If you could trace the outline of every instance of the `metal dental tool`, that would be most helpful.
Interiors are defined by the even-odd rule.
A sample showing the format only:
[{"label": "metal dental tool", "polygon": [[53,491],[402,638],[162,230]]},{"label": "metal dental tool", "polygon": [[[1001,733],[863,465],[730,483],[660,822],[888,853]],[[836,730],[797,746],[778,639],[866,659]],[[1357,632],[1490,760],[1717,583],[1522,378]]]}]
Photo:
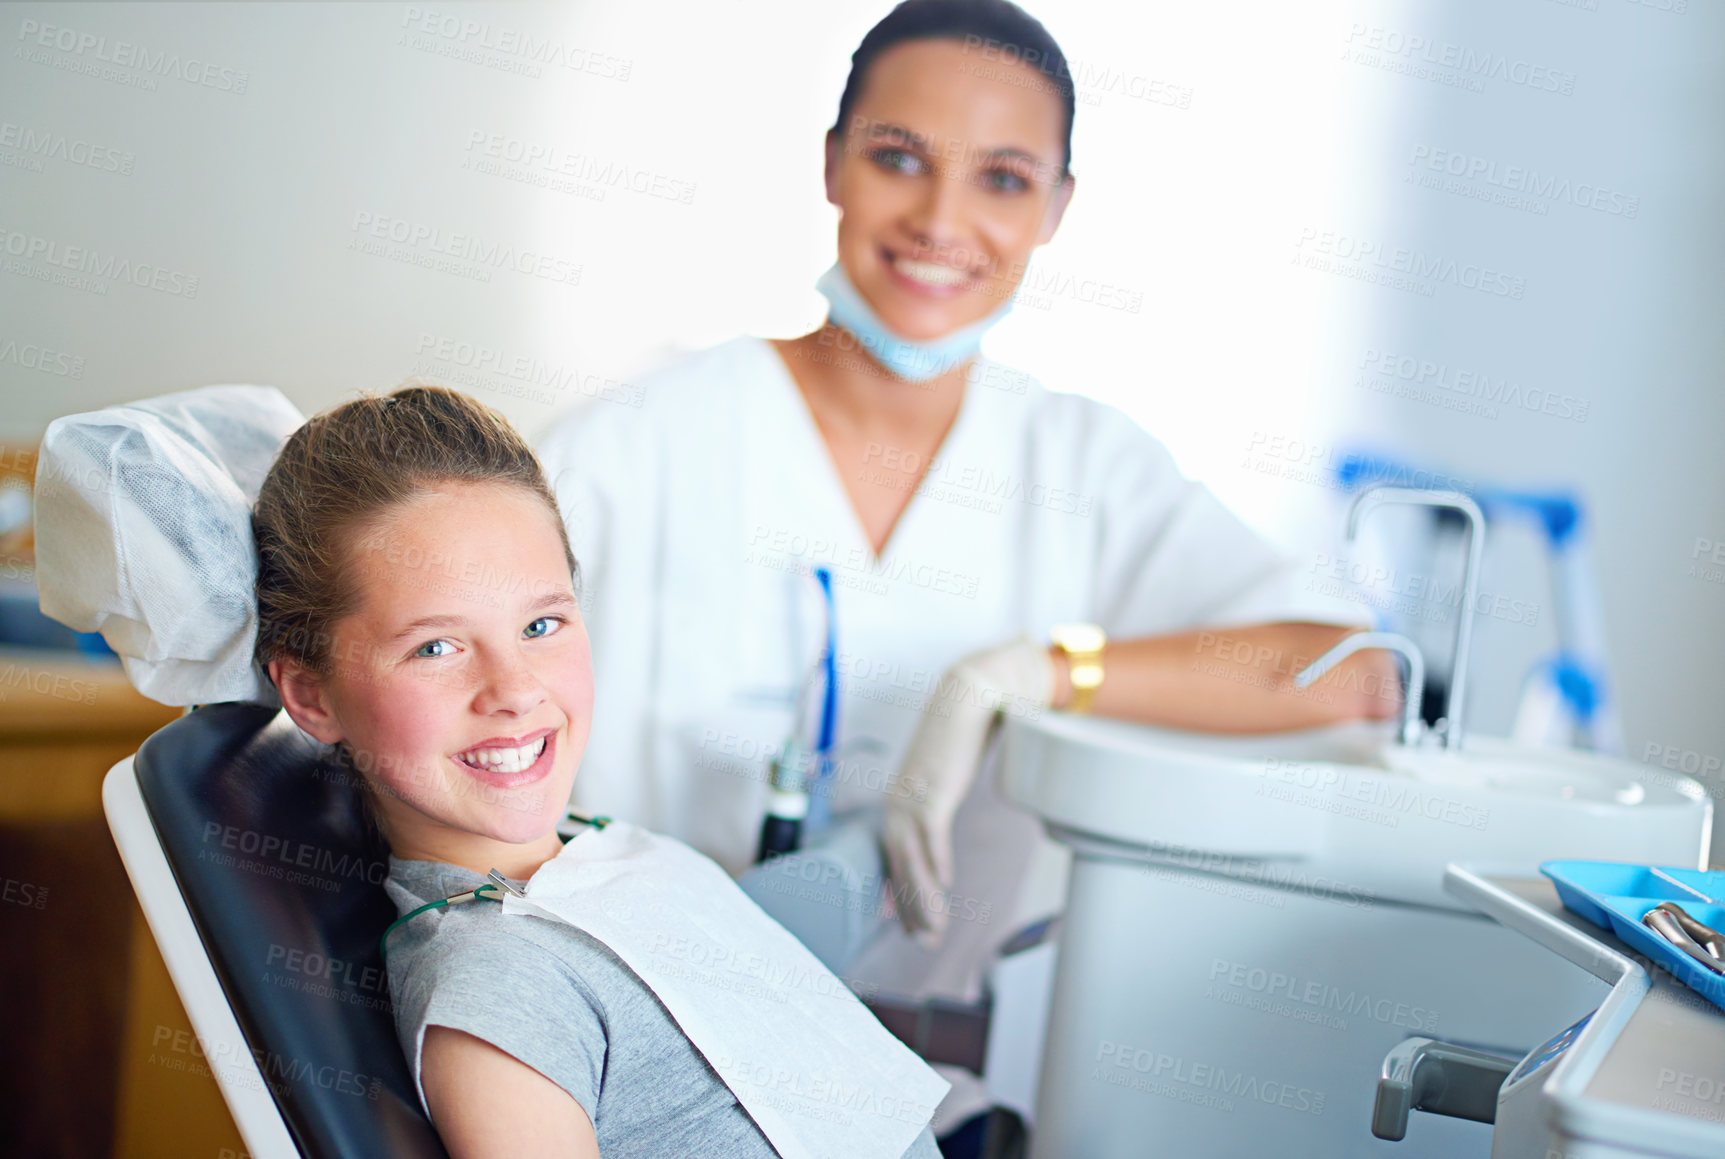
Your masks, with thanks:
[{"label": "metal dental tool", "polygon": [[1642,919],[1642,923],[1673,945],[1714,972],[1725,975],[1725,964],[1709,954],[1703,946],[1690,936],[1685,927],[1685,922],[1696,925],[1714,940],[1720,936],[1683,913],[1681,921],[1677,914],[1661,905],[1648,912]]},{"label": "metal dental tool", "polygon": [[1725,960],[1725,935],[1695,919],[1675,902],[1667,901],[1661,903],[1657,908],[1671,914],[1686,934],[1716,960]]}]

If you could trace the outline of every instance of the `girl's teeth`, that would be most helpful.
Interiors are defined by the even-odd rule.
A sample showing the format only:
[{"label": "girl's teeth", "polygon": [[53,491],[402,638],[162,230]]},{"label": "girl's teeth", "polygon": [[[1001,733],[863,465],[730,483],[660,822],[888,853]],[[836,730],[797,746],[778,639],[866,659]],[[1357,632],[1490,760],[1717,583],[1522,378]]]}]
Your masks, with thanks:
[{"label": "girl's teeth", "polygon": [[941,264],[915,261],[898,257],[893,263],[895,269],[902,274],[915,280],[934,285],[946,286],[959,285],[969,280],[969,273]]},{"label": "girl's teeth", "polygon": [[471,750],[458,758],[470,766],[485,771],[495,771],[509,773],[524,771],[532,765],[544,751],[547,739],[543,737],[531,744],[517,748]]}]

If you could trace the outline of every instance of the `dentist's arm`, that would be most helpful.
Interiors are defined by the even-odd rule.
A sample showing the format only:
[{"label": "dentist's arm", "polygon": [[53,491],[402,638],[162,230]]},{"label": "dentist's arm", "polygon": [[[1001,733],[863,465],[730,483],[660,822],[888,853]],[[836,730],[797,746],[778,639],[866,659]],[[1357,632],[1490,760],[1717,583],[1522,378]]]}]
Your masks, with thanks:
[{"label": "dentist's arm", "polygon": [[[1103,679],[1090,706],[1091,713],[1198,731],[1249,733],[1302,729],[1352,719],[1384,719],[1399,716],[1401,703],[1395,658],[1376,650],[1355,653],[1306,690],[1295,689],[1294,676],[1356,629],[1291,621],[1110,642],[1102,654]],[[947,671],[929,699],[887,798],[883,835],[901,925],[930,945],[938,944],[946,923],[944,894],[953,884],[951,824],[974,778],[996,720],[1003,713],[1031,716],[1047,707],[1067,708],[1073,692],[1065,653],[1024,639],[964,659]]]},{"label": "dentist's arm", "polygon": [[[1104,677],[1089,708],[1092,714],[1198,731],[1234,733],[1261,733],[1309,728],[1354,719],[1392,719],[1402,712],[1398,659],[1380,649],[1353,654],[1305,690],[1295,689],[1293,677],[1358,628],[1303,622],[1280,622],[1233,628],[1194,630],[1169,635],[1108,642],[1102,657]],[[1065,654],[1050,648],[1056,678],[1050,707],[1063,710],[1070,705],[1073,691]]]}]

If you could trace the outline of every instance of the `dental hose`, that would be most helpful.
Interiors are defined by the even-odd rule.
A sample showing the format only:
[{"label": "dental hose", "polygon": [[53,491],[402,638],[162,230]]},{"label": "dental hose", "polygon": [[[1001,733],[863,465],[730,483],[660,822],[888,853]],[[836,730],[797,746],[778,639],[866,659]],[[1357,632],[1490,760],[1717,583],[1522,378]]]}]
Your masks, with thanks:
[{"label": "dental hose", "polygon": [[770,763],[771,775],[767,808],[763,822],[756,862],[761,863],[796,850],[800,847],[804,822],[808,813],[809,795],[803,783],[809,762],[800,745],[788,737],[781,751]]},{"label": "dental hose", "polygon": [[[799,849],[805,825],[816,829],[825,826],[829,812],[832,753],[836,737],[837,713],[836,646],[831,571],[820,566],[812,572],[822,591],[825,614],[825,643],[823,652],[802,688],[796,707],[793,730],[770,765],[769,795],[756,860],[757,864]],[[817,672],[823,685],[823,697],[812,755],[797,736],[807,716],[809,690]],[[816,773],[811,786],[808,775],[812,767]]]}]

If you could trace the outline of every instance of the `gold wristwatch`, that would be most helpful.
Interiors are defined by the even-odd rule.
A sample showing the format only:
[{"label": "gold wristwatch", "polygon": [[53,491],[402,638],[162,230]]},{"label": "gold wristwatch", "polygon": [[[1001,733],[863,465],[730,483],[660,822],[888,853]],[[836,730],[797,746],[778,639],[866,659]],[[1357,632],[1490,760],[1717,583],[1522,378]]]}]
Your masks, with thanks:
[{"label": "gold wristwatch", "polygon": [[1104,677],[1102,654],[1106,644],[1106,635],[1099,626],[1092,624],[1068,624],[1054,626],[1051,631],[1052,644],[1067,656],[1069,667],[1069,676],[1073,691],[1069,711],[1080,713],[1088,712]]}]

